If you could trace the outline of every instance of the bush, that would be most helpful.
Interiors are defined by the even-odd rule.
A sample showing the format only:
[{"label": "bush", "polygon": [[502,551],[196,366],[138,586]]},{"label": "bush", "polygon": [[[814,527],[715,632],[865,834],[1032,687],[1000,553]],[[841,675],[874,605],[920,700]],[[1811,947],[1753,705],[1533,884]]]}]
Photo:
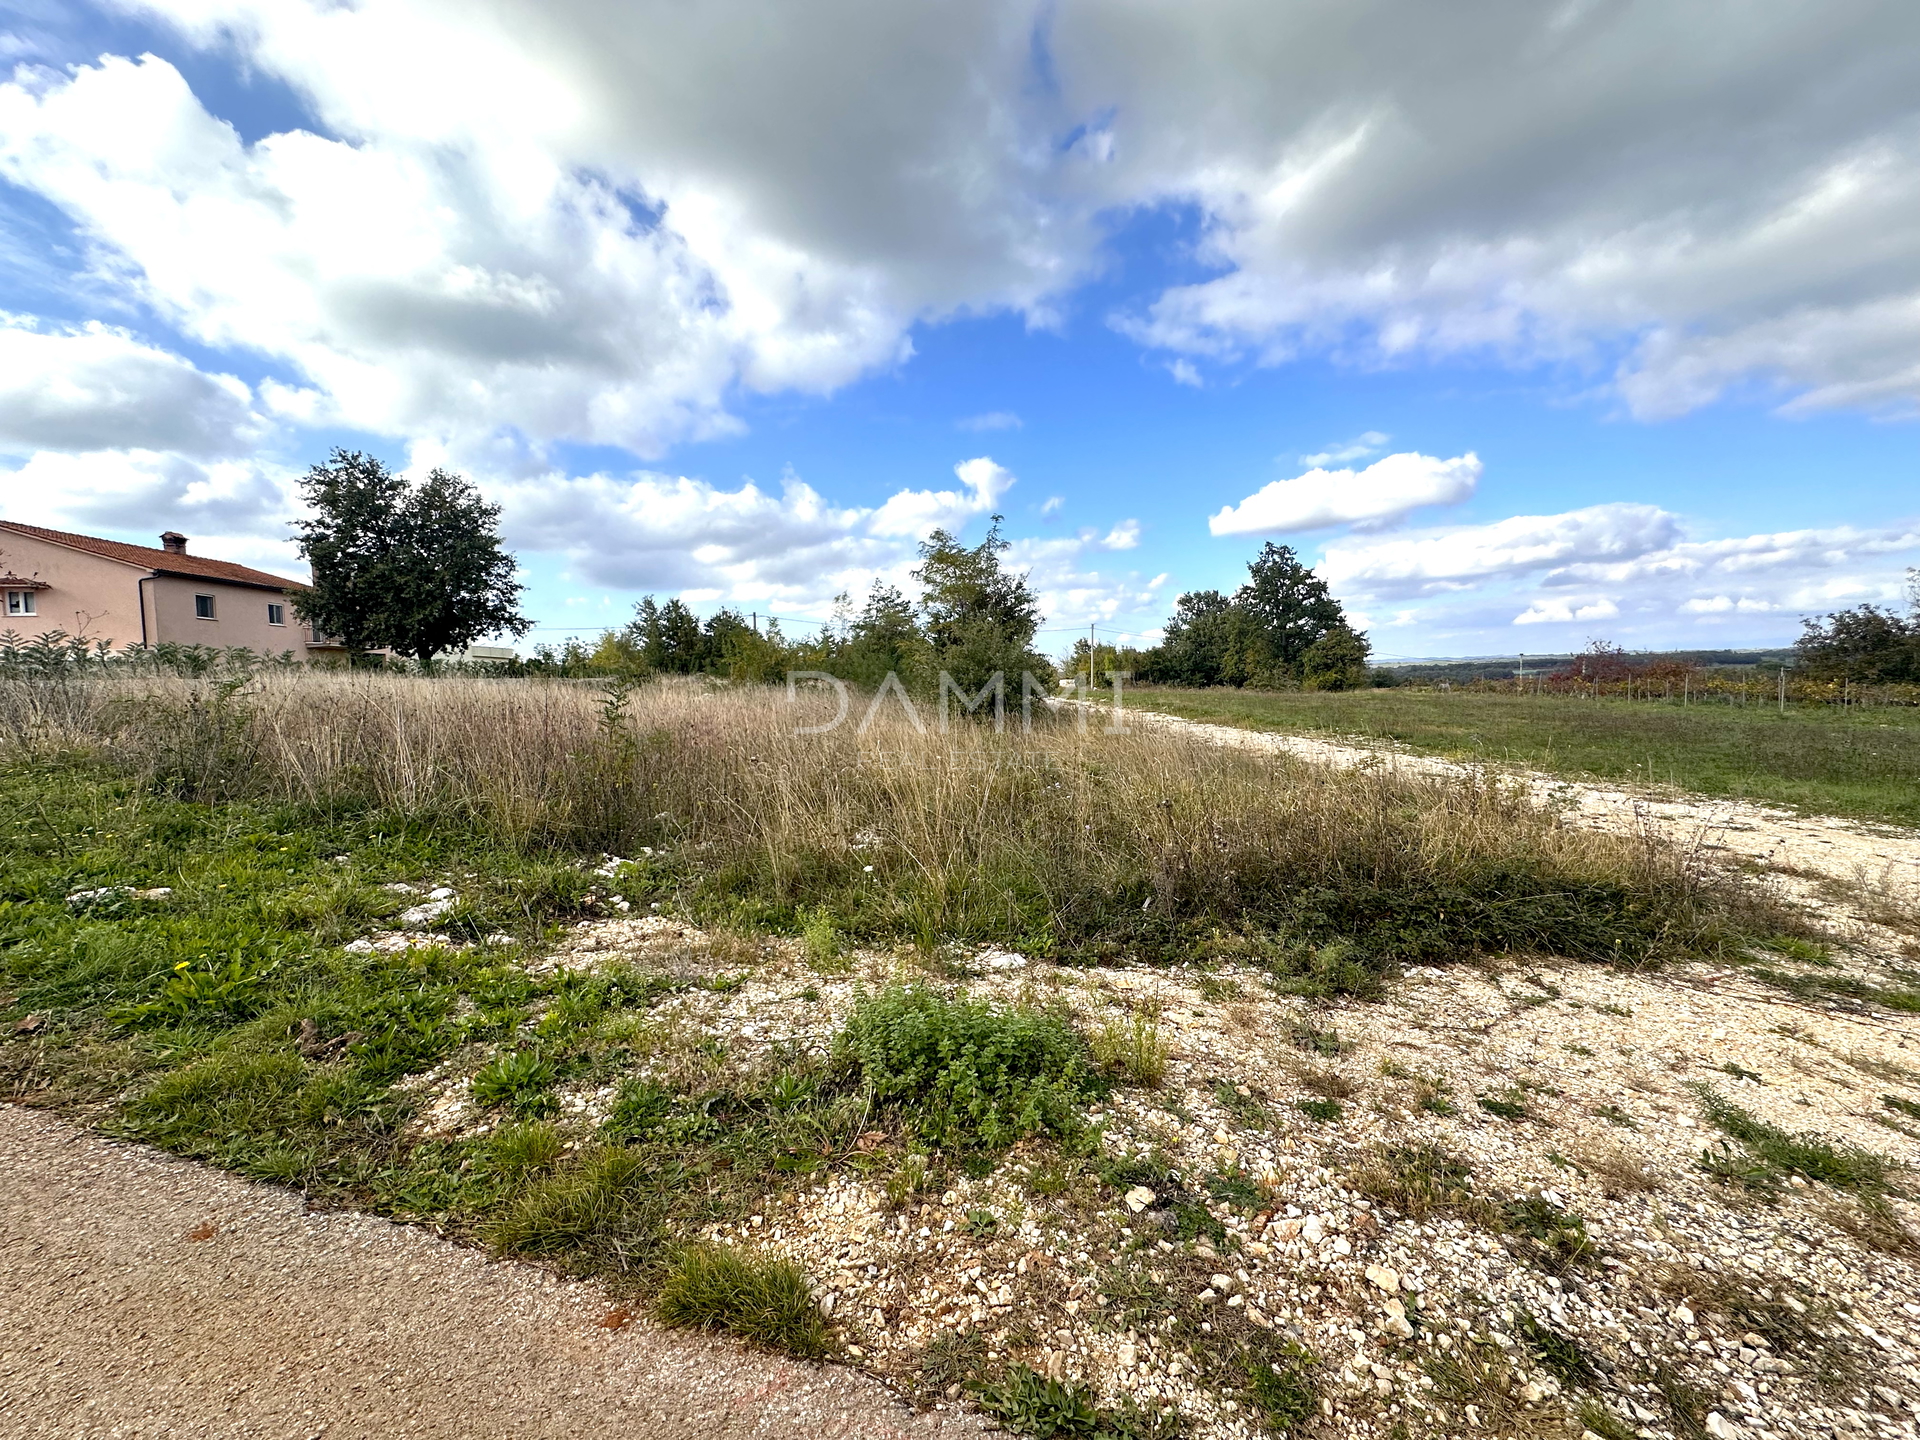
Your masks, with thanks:
[{"label": "bush", "polygon": [[877,1103],[900,1106],[923,1137],[933,1144],[999,1150],[1032,1133],[1068,1134],[1079,1128],[1078,1101],[1092,1089],[1084,1043],[1060,1020],[1028,1008],[999,1009],[987,1003],[945,998],[920,986],[906,986],[859,998],[839,1041],[839,1054],[857,1066]]},{"label": "bush", "polygon": [[1124,1080],[1147,1087],[1157,1086],[1164,1076],[1170,1050],[1154,1016],[1137,1013],[1123,1019],[1109,1019],[1089,1038],[1092,1057],[1104,1071]]},{"label": "bush", "polygon": [[826,1321],[812,1296],[804,1274],[792,1262],[716,1245],[695,1245],[681,1251],[661,1285],[657,1301],[658,1316],[664,1324],[722,1331],[808,1359],[826,1355],[832,1347]]}]

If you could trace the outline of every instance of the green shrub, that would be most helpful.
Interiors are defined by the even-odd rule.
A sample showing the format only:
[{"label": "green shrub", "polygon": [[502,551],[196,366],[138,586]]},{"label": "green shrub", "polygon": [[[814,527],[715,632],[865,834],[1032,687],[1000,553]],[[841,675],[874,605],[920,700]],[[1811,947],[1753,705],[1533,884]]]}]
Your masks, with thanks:
[{"label": "green shrub", "polygon": [[789,1261],[715,1245],[694,1245],[681,1251],[660,1286],[656,1308],[663,1323],[725,1332],[807,1358],[826,1355],[832,1347],[827,1325],[801,1270]]},{"label": "green shrub", "polygon": [[857,1067],[877,1104],[898,1106],[929,1143],[967,1148],[1000,1149],[1034,1133],[1068,1134],[1080,1128],[1078,1101],[1092,1090],[1085,1046],[1078,1036],[1058,1019],[1025,1007],[999,1008],[987,1003],[945,998],[921,986],[896,987],[858,1000],[838,1043],[839,1053]]}]

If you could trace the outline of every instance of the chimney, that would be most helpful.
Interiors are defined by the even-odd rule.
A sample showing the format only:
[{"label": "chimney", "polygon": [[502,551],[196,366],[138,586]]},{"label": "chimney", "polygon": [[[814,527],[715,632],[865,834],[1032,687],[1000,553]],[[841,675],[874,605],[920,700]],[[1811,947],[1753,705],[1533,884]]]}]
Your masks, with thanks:
[{"label": "chimney", "polygon": [[160,536],[164,550],[169,554],[183,555],[187,553],[188,537],[175,531],[167,531]]}]

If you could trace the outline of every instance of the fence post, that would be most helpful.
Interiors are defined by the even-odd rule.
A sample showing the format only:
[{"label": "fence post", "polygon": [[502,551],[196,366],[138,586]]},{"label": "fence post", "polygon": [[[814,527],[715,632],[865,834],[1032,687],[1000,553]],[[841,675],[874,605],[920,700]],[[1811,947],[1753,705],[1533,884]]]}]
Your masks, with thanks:
[{"label": "fence post", "polygon": [[1784,716],[1786,709],[1786,695],[1787,689],[1786,668],[1783,664],[1779,672],[1779,713]]}]

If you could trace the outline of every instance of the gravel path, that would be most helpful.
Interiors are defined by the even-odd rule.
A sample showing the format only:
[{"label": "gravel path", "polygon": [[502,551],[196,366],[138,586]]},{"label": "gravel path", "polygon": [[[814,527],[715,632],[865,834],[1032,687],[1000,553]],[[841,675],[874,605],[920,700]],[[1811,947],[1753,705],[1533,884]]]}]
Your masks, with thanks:
[{"label": "gravel path", "polygon": [[1651,829],[1685,845],[1787,871],[1825,877],[1849,887],[1867,887],[1905,905],[1920,903],[1920,831],[1800,813],[1754,803],[1627,786],[1574,781],[1539,772],[1508,767],[1472,765],[1388,748],[1246,729],[1130,708],[1126,724],[1184,730],[1228,746],[1269,751],[1340,766],[1381,763],[1410,774],[1453,776],[1492,770],[1519,781],[1544,802],[1562,806],[1571,822],[1616,830]]},{"label": "gravel path", "polygon": [[38,1112],[0,1107],[0,1435],[44,1437],[508,1437],[864,1437],[979,1434],[979,1420],[958,1413],[911,1415],[874,1381],[844,1368],[796,1363],[716,1340],[665,1333],[639,1319],[608,1329],[614,1308],[602,1291],[440,1241],[423,1231],[356,1214],[304,1213],[300,1197],[137,1147],[119,1145]]}]

